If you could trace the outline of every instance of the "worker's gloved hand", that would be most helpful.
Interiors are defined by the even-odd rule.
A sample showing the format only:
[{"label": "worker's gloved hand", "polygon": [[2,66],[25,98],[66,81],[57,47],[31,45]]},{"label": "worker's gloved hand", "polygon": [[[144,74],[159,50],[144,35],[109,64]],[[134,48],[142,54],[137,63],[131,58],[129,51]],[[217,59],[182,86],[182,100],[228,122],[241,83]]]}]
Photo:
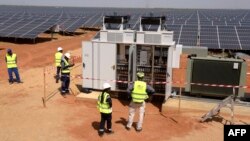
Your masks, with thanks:
[{"label": "worker's gloved hand", "polygon": [[146,103],[151,102],[152,102],[153,96],[151,95],[149,95],[148,99],[145,100],[145,102],[148,102]]},{"label": "worker's gloved hand", "polygon": [[131,101],[132,99],[133,98],[129,95],[128,94],[127,100]]}]

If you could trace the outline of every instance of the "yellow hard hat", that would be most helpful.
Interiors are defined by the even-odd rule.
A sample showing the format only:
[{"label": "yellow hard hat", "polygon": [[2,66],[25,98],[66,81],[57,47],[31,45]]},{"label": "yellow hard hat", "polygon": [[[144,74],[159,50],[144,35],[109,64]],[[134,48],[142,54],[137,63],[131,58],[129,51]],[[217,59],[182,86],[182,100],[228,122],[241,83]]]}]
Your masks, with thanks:
[{"label": "yellow hard hat", "polygon": [[143,72],[139,72],[138,71],[137,76],[141,78],[144,77],[144,73]]}]

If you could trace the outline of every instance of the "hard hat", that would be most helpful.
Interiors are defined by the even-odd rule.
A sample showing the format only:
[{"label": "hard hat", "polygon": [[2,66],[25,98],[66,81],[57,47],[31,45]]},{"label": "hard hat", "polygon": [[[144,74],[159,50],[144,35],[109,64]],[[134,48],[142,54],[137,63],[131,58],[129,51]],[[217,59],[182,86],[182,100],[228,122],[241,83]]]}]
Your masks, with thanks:
[{"label": "hard hat", "polygon": [[10,53],[13,51],[9,48],[8,50],[7,48],[7,52]]},{"label": "hard hat", "polygon": [[111,85],[108,83],[104,83],[103,86],[104,89],[111,88]]},{"label": "hard hat", "polygon": [[58,47],[57,50],[58,51],[62,51],[63,50],[62,47]]},{"label": "hard hat", "polygon": [[138,71],[137,76],[141,78],[144,77],[144,73],[143,72],[139,72]]},{"label": "hard hat", "polygon": [[70,59],[70,55],[71,57],[70,53],[65,53],[65,56]]}]

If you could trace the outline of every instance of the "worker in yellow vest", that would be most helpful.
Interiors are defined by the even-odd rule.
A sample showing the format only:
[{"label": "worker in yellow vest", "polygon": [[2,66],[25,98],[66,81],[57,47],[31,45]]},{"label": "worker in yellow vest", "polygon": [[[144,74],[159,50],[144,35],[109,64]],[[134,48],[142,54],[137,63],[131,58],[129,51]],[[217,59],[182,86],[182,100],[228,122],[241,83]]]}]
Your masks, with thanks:
[{"label": "worker in yellow vest", "polygon": [[101,137],[103,135],[105,130],[104,131],[105,123],[107,123],[107,133],[114,133],[112,129],[112,121],[111,123],[112,117],[112,101],[110,96],[109,93],[111,89],[111,85],[108,83],[104,83],[103,85],[103,89],[104,89],[100,95],[98,97],[98,108],[100,112],[101,116],[101,118],[99,130],[98,132]]},{"label": "worker in yellow vest", "polygon": [[13,84],[14,82],[13,75],[13,71],[16,77],[16,81],[17,83],[21,83],[21,82],[17,66],[17,55],[14,53],[13,53],[11,49],[7,49],[7,53],[5,59],[7,65],[9,78],[9,84]]},{"label": "worker in yellow vest", "polygon": [[137,109],[139,109],[139,120],[137,124],[136,131],[138,132],[142,131],[142,127],[145,110],[145,100],[149,98],[148,94],[149,95],[151,95],[155,93],[155,90],[150,86],[146,84],[147,83],[143,81],[144,75],[144,73],[142,72],[138,72],[137,75],[138,80],[131,84],[129,86],[127,90],[128,93],[132,100],[129,106],[129,113],[128,122],[125,129],[130,130],[131,126],[132,126],[133,120],[136,110]]},{"label": "worker in yellow vest", "polygon": [[69,94],[70,78],[70,67],[73,67],[74,65],[75,64],[71,64],[69,60],[71,55],[69,54],[71,53],[65,53],[65,54],[62,59],[61,62],[61,79],[62,83],[61,88],[61,94],[65,97],[66,92],[68,94]]},{"label": "worker in yellow vest", "polygon": [[57,67],[56,76],[56,82],[57,84],[60,78],[61,64],[62,57],[63,53],[63,51],[62,47],[59,47],[58,46],[57,51],[55,54],[55,66]]}]

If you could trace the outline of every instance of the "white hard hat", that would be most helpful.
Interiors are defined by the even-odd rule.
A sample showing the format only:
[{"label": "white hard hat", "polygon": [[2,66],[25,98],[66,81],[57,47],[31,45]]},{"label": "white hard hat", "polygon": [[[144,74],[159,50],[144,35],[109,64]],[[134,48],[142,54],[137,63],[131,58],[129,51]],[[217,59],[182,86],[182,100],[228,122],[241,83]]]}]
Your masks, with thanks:
[{"label": "white hard hat", "polygon": [[70,55],[71,57],[70,53],[65,53],[65,56],[70,59]]},{"label": "white hard hat", "polygon": [[57,50],[58,51],[62,51],[63,50],[62,47],[58,47]]},{"label": "white hard hat", "polygon": [[104,83],[103,86],[104,89],[111,88],[111,85],[108,83]]}]

